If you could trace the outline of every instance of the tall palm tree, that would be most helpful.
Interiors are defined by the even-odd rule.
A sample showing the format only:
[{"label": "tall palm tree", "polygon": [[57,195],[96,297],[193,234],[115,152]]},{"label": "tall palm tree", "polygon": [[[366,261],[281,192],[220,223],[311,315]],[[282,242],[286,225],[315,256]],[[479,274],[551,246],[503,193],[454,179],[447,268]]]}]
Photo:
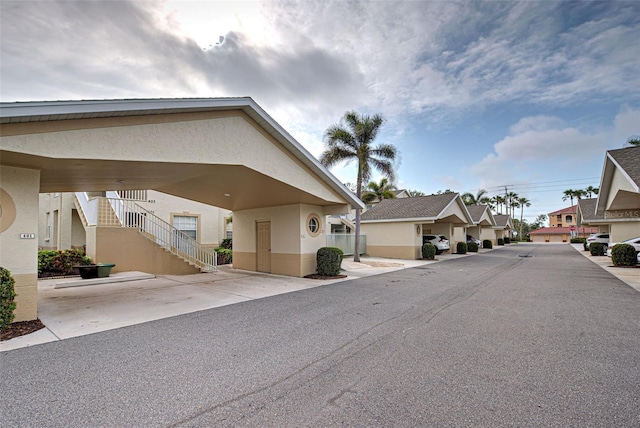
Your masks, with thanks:
[{"label": "tall palm tree", "polygon": [[502,196],[498,195],[496,195],[493,199],[493,200],[495,204],[496,213],[498,214],[502,214],[502,206],[505,202],[505,200]]},{"label": "tall palm tree", "polygon": [[476,195],[471,194],[473,193],[467,192],[461,195],[461,197],[465,205],[475,205],[480,204],[483,199],[483,196],[488,192],[484,189],[479,189]]},{"label": "tall palm tree", "polygon": [[599,188],[596,188],[592,186],[589,186],[585,189],[584,189],[589,198],[591,198],[593,194],[598,195],[599,191]]},{"label": "tall palm tree", "polygon": [[[363,182],[370,182],[372,167],[393,182],[395,177],[393,165],[397,155],[397,149],[392,144],[380,144],[375,147],[371,146],[384,122],[383,116],[378,114],[371,116],[359,114],[354,111],[350,111],[345,113],[340,123],[330,126],[325,132],[325,141],[328,148],[320,155],[320,161],[323,166],[329,168],[341,162],[357,161],[356,197],[361,198]],[[359,250],[360,228],[361,209],[357,206],[355,224],[355,241],[354,262],[360,262]]]},{"label": "tall palm tree", "polygon": [[509,192],[506,196],[505,198],[507,202],[506,203],[506,214],[510,214],[513,219],[514,216],[514,203],[517,199],[519,196],[517,193],[513,192]]},{"label": "tall palm tree", "polygon": [[573,206],[573,199],[576,195],[576,190],[572,189],[568,189],[563,192],[563,196],[562,200],[565,201],[568,199],[570,199],[572,208]]},{"label": "tall palm tree", "polygon": [[523,213],[524,207],[530,207],[531,205],[530,200],[529,200],[525,197],[521,197],[516,201],[518,202],[521,209],[521,215],[520,219],[519,230],[518,239],[521,240],[522,238],[522,231]]},{"label": "tall palm tree", "polygon": [[394,185],[389,182],[387,178],[382,178],[380,183],[373,182],[369,182],[366,187],[366,191],[363,193],[361,198],[363,202],[367,203],[371,203],[375,201],[380,201],[383,199],[392,199],[396,197],[392,190],[396,189]]}]

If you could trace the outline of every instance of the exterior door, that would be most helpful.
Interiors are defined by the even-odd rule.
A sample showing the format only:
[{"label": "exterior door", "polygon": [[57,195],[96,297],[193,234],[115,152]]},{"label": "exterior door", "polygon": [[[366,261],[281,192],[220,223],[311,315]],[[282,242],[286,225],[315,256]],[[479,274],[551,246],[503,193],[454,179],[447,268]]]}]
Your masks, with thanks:
[{"label": "exterior door", "polygon": [[269,273],[271,272],[271,244],[270,221],[264,221],[262,222],[257,222],[257,271]]}]

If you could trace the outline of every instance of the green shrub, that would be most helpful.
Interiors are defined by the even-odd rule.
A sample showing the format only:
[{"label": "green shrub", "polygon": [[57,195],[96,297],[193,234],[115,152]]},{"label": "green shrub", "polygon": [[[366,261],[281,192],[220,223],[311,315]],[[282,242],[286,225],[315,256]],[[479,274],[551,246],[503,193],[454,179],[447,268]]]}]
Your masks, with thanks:
[{"label": "green shrub", "polygon": [[219,247],[215,249],[217,256],[217,265],[231,264],[232,262],[232,250],[223,247]]},{"label": "green shrub", "polygon": [[471,252],[477,253],[479,248],[478,244],[475,242],[471,242],[467,244],[467,249],[470,253]]},{"label": "green shrub", "polygon": [[456,252],[459,254],[466,254],[467,252],[467,243],[465,242],[458,242],[456,248]]},{"label": "green shrub", "polygon": [[433,260],[435,259],[436,251],[436,246],[431,243],[425,243],[422,247],[422,258],[426,260]]},{"label": "green shrub", "polygon": [[584,251],[589,251],[589,247],[588,249],[587,244],[586,238],[585,241],[583,243],[583,247]]},{"label": "green shrub", "polygon": [[574,244],[579,243],[584,243],[586,242],[586,238],[574,237],[575,238],[571,238],[570,243]]},{"label": "green shrub", "polygon": [[343,255],[343,251],[341,249],[333,247],[322,247],[317,252],[317,274],[324,276],[336,276],[340,274]]},{"label": "green shrub", "polygon": [[497,243],[498,246],[503,246],[505,243],[504,239],[502,238],[498,238]]},{"label": "green shrub", "polygon": [[72,249],[68,250],[61,250],[57,251],[53,250],[40,250],[38,253],[38,274],[47,273],[58,275],[69,275],[74,273],[74,266],[91,264],[91,259],[85,255],[83,250],[79,249]]},{"label": "green shrub", "polygon": [[[637,262],[637,253],[635,249],[632,245],[622,243],[614,245],[611,251],[611,255],[612,261],[614,266],[635,266]],[[591,244],[592,247],[595,244]]]},{"label": "green shrub", "polygon": [[488,249],[492,249],[492,247],[493,245],[491,240],[485,239],[482,244],[483,248]]},{"label": "green shrub", "polygon": [[0,267],[0,331],[4,330],[13,322],[14,316],[14,311],[16,307],[16,304],[14,300],[16,295],[14,288],[15,281],[11,274],[7,269]]},{"label": "green shrub", "polygon": [[605,252],[605,244],[598,242],[592,242],[589,247],[591,255],[594,256],[604,256]]},{"label": "green shrub", "polygon": [[506,244],[510,244],[511,243],[511,239],[509,237],[505,237],[504,239],[504,243]]},{"label": "green shrub", "polygon": [[220,247],[222,248],[231,250],[232,248],[232,239],[230,238],[225,238],[227,239],[223,239],[221,244]]}]

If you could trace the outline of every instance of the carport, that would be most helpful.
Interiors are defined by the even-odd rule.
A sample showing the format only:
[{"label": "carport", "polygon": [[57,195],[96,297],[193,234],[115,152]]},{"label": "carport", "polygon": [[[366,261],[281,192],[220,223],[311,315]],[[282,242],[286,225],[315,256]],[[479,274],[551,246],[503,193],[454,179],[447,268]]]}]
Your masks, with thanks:
[{"label": "carport", "polygon": [[[16,281],[17,304],[16,321],[35,319],[37,315],[37,241],[39,192],[91,192],[150,189],[234,211],[234,266],[241,269],[301,277],[315,271],[316,250],[325,245],[324,221],[320,221],[325,215],[346,213],[363,204],[250,98],[227,98],[222,99],[178,99],[81,101],[2,103],[0,116],[1,136],[0,167],[1,183],[0,264],[11,271]],[[87,240],[87,254],[98,254],[101,247],[117,248],[123,242],[122,234],[114,228],[96,228],[93,238]],[[118,260],[95,260],[117,264]]]}]

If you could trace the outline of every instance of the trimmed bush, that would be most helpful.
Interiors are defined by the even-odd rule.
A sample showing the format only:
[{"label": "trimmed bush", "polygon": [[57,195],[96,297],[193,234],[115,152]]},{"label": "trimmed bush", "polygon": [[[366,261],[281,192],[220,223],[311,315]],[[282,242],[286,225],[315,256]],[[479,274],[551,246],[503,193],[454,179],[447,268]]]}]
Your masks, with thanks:
[{"label": "trimmed bush", "polygon": [[637,253],[635,249],[632,245],[622,243],[614,245],[611,251],[611,255],[612,261],[614,266],[635,266],[637,263]]},{"label": "trimmed bush", "polygon": [[215,249],[217,256],[217,265],[221,265],[228,264],[232,263],[232,250],[223,247],[219,247]]},{"label": "trimmed bush", "polygon": [[436,251],[436,246],[430,243],[425,243],[422,247],[422,258],[428,260],[433,260],[435,259]]},{"label": "trimmed bush", "polygon": [[14,300],[16,295],[14,288],[15,281],[11,274],[7,269],[0,267],[0,331],[4,330],[14,321],[14,311],[16,307],[16,304]]},{"label": "trimmed bush", "polygon": [[333,247],[322,247],[317,252],[317,274],[324,276],[339,276],[341,269],[341,264],[343,256],[343,252],[341,249]]},{"label": "trimmed bush", "polygon": [[492,249],[492,247],[493,245],[491,240],[485,239],[482,243],[482,247],[486,249]]},{"label": "trimmed bush", "polygon": [[584,251],[589,251],[589,247],[588,249],[587,244],[586,238],[585,241],[583,243],[583,247]]},{"label": "trimmed bush", "polygon": [[465,242],[458,242],[456,248],[456,252],[459,254],[466,254],[467,252],[467,243]]},{"label": "trimmed bush", "polygon": [[232,240],[231,238],[227,238],[222,240],[220,247],[226,249],[231,250],[232,248]]},{"label": "trimmed bush", "polygon": [[503,246],[505,243],[504,239],[502,238],[498,238],[497,243],[498,246]]},{"label": "trimmed bush", "polygon": [[589,247],[591,255],[594,256],[604,256],[605,252],[605,244],[598,242],[592,242]]},{"label": "trimmed bush", "polygon": [[477,253],[479,248],[478,244],[475,242],[471,242],[467,244],[467,248],[469,252],[472,252]]},{"label": "trimmed bush", "polygon": [[80,249],[71,249],[69,250],[61,250],[57,251],[53,250],[40,250],[38,253],[38,273],[41,274],[46,273],[54,275],[69,275],[74,274],[74,270],[73,266],[80,265],[86,265],[91,264],[91,259],[85,255],[84,251]]},{"label": "trimmed bush", "polygon": [[574,244],[579,243],[586,243],[586,238],[574,237],[575,238],[571,238],[570,243]]},{"label": "trimmed bush", "polygon": [[505,237],[504,239],[504,243],[506,244],[510,244],[511,243],[511,239],[509,237]]}]

